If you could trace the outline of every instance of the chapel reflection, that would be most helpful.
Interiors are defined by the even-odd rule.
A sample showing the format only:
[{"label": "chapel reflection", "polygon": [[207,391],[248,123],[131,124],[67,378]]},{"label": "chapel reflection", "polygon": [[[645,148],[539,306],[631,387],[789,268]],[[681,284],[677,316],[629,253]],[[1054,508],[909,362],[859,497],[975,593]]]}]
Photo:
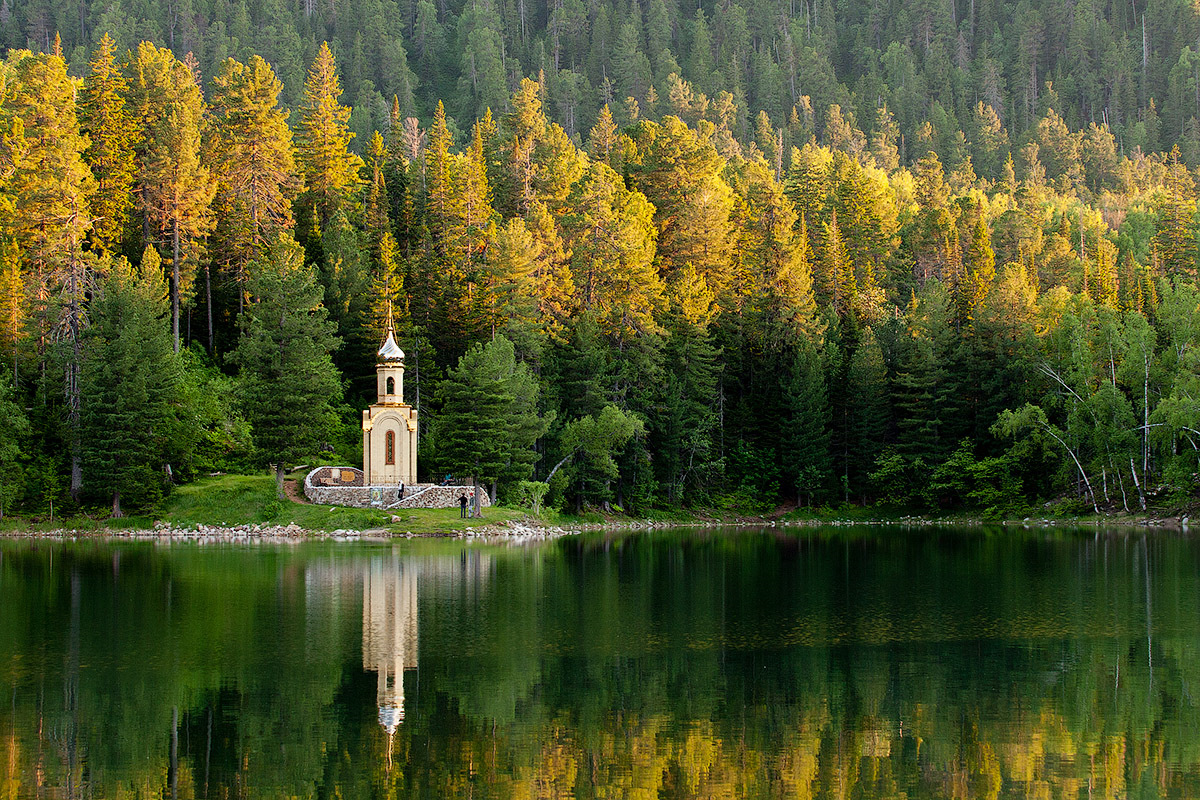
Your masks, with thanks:
[{"label": "chapel reflection", "polygon": [[361,647],[363,671],[376,673],[377,720],[386,737],[389,762],[395,733],[405,721],[407,703],[415,699],[410,692],[406,698],[405,673],[417,671],[419,664],[419,598],[430,602],[436,597],[473,596],[486,584],[493,565],[489,555],[467,550],[457,556],[402,556],[397,550],[365,559],[332,559],[308,564],[305,581],[310,648],[319,648],[350,624],[354,597],[361,596]]},{"label": "chapel reflection", "polygon": [[419,565],[392,556],[370,560],[363,568],[362,658],[364,670],[377,672],[377,691],[378,719],[388,738],[390,755],[391,742],[397,728],[404,719],[404,671],[417,668],[418,650],[418,587]]}]

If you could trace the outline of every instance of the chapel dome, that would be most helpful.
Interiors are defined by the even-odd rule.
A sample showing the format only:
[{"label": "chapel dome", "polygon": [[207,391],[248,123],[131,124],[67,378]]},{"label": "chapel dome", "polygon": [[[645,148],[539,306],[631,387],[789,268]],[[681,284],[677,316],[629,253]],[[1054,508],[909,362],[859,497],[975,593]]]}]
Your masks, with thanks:
[{"label": "chapel dome", "polygon": [[393,332],[390,329],[386,338],[378,352],[378,357],[381,362],[403,362],[405,355],[403,351],[398,345],[395,340]]}]

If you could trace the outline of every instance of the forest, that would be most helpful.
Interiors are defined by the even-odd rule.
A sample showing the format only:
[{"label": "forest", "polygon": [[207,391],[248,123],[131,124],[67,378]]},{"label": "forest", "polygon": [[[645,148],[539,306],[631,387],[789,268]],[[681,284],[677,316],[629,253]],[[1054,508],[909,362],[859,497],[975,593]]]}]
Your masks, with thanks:
[{"label": "forest", "polygon": [[407,357],[406,399],[419,410],[421,475],[476,477],[509,503],[542,497],[566,510],[710,507],[743,510],[870,503],[1003,514],[1050,502],[1067,511],[1134,510],[1188,500],[1200,479],[1196,183],[1200,149],[1200,14],[1190,5],[1026,2],[728,2],[686,10],[671,2],[390,2],[146,2],[0,3],[0,17],[0,355],[0,513],[146,505],[203,473],[360,458],[357,412],[374,397],[374,355],[390,318]]}]

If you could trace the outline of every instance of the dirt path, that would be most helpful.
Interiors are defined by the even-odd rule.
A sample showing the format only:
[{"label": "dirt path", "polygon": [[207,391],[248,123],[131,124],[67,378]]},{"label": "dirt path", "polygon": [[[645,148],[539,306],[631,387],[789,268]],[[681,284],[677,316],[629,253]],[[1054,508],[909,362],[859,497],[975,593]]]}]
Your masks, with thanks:
[{"label": "dirt path", "polygon": [[286,496],[295,503],[310,504],[304,495],[302,489],[302,482],[298,479],[289,479],[284,481],[284,491]]}]

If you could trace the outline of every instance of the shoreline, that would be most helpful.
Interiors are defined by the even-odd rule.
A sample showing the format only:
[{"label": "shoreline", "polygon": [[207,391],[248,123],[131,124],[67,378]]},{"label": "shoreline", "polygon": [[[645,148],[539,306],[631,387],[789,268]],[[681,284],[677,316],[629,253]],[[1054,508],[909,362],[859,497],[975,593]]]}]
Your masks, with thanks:
[{"label": "shoreline", "polygon": [[773,519],[762,517],[701,518],[672,520],[650,519],[615,519],[564,524],[555,524],[535,519],[507,520],[450,530],[400,530],[398,526],[325,530],[310,529],[294,523],[283,524],[249,523],[230,525],[178,525],[157,521],[152,528],[123,528],[100,525],[93,529],[69,528],[0,530],[0,539],[57,541],[118,540],[145,542],[213,544],[296,544],[310,542],[387,542],[402,539],[455,539],[475,542],[521,544],[595,532],[630,532],[674,529],[769,528],[871,527],[876,528],[952,527],[963,526],[1033,529],[1050,528],[1114,528],[1145,529],[1187,534],[1191,529],[1189,517],[1140,516],[1073,518],[1032,517],[995,521],[976,518],[908,516],[888,519],[827,518]]}]

